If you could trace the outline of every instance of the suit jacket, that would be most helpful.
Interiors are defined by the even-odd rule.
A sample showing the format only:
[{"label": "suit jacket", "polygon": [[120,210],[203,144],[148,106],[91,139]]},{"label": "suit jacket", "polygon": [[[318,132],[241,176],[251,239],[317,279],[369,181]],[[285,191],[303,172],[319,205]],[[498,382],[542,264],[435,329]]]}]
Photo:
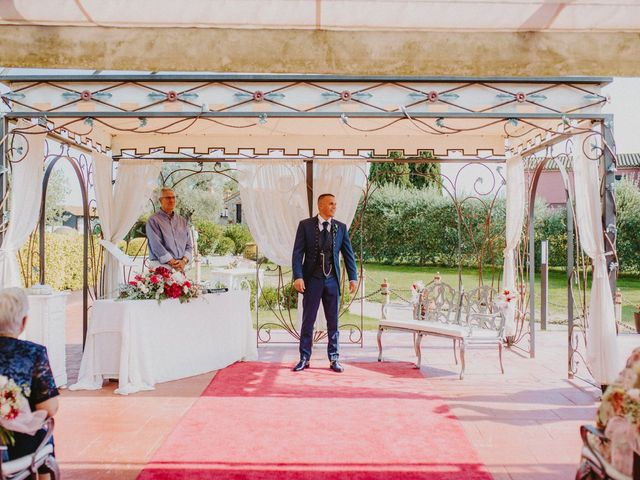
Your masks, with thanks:
[{"label": "suit jacket", "polygon": [[[320,233],[318,223],[318,216],[310,217],[299,222],[293,250],[292,258],[293,280],[300,278],[307,279],[312,275],[317,262],[316,238]],[[334,239],[333,250],[334,271],[336,272],[338,282],[340,282],[340,273],[339,254],[342,252],[349,280],[357,281],[357,268],[348,230],[345,224],[334,219],[332,219],[331,233]]]}]

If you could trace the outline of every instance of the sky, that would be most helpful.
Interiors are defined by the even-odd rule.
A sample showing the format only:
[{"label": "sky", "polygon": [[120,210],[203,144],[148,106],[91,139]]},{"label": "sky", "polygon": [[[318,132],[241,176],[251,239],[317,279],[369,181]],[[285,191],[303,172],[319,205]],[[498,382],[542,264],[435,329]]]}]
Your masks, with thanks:
[{"label": "sky", "polygon": [[[610,102],[606,104],[603,111],[614,115],[614,135],[618,153],[640,153],[640,78],[615,78],[613,82],[604,89],[604,94],[610,97]],[[463,186],[463,190],[472,191],[474,182],[479,176],[485,176],[485,186],[491,182],[491,175],[484,175],[485,168],[476,166],[471,168],[466,168],[460,177],[458,184]],[[69,185],[71,192],[65,203],[69,205],[81,205],[80,191],[73,171],[67,162],[60,162],[58,168],[62,168],[69,179]],[[443,165],[441,172],[451,178],[455,177],[459,167],[452,165]]]}]

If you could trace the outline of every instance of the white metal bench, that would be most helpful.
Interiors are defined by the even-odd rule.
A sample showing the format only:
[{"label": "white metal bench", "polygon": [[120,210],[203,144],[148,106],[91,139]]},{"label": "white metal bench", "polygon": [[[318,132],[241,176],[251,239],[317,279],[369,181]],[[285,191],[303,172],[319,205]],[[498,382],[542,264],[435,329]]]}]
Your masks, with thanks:
[{"label": "white metal bench", "polygon": [[498,349],[501,370],[504,374],[502,359],[502,348],[505,319],[503,312],[496,303],[496,292],[488,286],[477,287],[468,293],[460,292],[443,282],[436,280],[425,287],[414,310],[414,319],[408,320],[386,318],[379,320],[378,343],[379,352],[378,361],[382,361],[382,335],[385,330],[393,330],[411,332],[414,336],[414,346],[417,358],[416,367],[420,368],[422,355],[421,350],[422,336],[431,335],[453,339],[454,359],[457,365],[456,347],[459,347],[461,364],[460,380],[465,374],[465,351],[467,347],[479,345],[488,346],[496,345]]}]

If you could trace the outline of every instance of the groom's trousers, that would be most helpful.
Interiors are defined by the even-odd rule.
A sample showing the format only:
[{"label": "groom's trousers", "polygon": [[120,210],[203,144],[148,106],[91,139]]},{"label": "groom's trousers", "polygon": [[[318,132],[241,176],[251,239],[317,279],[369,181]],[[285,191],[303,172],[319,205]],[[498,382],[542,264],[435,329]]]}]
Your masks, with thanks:
[{"label": "groom's trousers", "polygon": [[340,293],[338,281],[334,275],[328,278],[322,278],[310,277],[305,280],[305,291],[303,295],[303,319],[301,331],[300,346],[300,358],[310,359],[312,350],[314,325],[315,323],[320,303],[322,301],[324,311],[327,324],[328,342],[327,352],[330,361],[337,360],[339,356],[339,343],[338,316]]}]

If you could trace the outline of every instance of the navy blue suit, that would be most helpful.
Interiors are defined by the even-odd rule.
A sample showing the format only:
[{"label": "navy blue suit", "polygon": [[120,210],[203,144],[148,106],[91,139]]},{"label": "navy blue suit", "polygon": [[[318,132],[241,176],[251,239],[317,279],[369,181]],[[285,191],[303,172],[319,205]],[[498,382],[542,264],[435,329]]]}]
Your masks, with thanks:
[{"label": "navy blue suit", "polygon": [[301,278],[305,281],[305,291],[303,295],[303,320],[300,335],[300,357],[309,360],[311,355],[313,336],[313,330],[320,302],[322,301],[327,322],[328,336],[328,356],[331,361],[338,359],[339,353],[338,341],[339,337],[338,327],[340,271],[339,256],[342,252],[349,280],[357,281],[357,269],[354,255],[347,227],[344,223],[332,219],[331,231],[328,236],[332,244],[333,261],[332,268],[324,268],[323,272],[331,271],[330,275],[318,275],[318,270],[320,250],[318,243],[322,236],[319,228],[318,217],[314,216],[300,222],[297,231],[292,256],[293,280]]}]

